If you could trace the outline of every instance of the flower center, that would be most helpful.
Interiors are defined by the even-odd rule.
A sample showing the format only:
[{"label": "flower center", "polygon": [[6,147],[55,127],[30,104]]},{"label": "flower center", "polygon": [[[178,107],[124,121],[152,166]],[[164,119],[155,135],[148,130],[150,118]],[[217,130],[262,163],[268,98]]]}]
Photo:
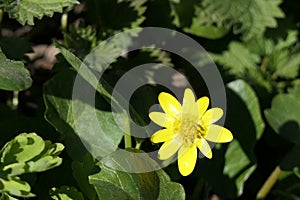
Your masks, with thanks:
[{"label": "flower center", "polygon": [[187,115],[189,116],[182,116],[181,121],[180,119],[178,124],[177,122],[177,126],[176,128],[180,135],[181,140],[183,141],[183,145],[188,146],[194,143],[195,139],[200,139],[205,133],[205,127],[198,123],[197,124],[197,119],[194,118],[196,117],[191,116]]}]

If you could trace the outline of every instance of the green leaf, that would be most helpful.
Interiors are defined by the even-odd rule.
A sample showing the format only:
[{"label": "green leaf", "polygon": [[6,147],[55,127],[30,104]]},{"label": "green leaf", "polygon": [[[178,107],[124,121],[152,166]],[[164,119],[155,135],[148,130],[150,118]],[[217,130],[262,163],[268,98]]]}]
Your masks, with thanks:
[{"label": "green leaf", "polygon": [[[226,175],[235,182],[236,191],[232,190],[231,197],[240,196],[243,192],[244,183],[252,173],[256,167],[255,162],[254,148],[258,139],[260,138],[264,130],[265,125],[262,119],[259,102],[254,90],[244,80],[236,80],[227,84],[228,106],[228,112],[226,118],[226,124],[232,132],[235,140],[230,143],[225,154],[225,163],[223,171],[224,175]],[[236,123],[238,118],[243,118],[243,123]]]},{"label": "green leaf", "polygon": [[255,128],[255,132],[256,140],[258,140],[261,136],[264,130],[265,126],[264,122],[262,118],[259,101],[257,97],[255,92],[248,83],[240,79],[227,83],[227,87],[237,95],[244,103],[250,115]]},{"label": "green leaf", "polygon": [[185,195],[184,188],[179,183],[173,182],[171,181],[169,176],[162,170],[158,170],[156,173],[158,174],[160,182],[160,190],[158,198],[158,200],[170,200],[175,199],[179,200],[182,199],[182,200],[186,198]]},{"label": "green leaf", "polygon": [[[86,151],[79,137],[85,142],[93,156],[102,157],[115,150],[116,150],[123,136],[123,132],[116,123],[112,112],[107,111],[107,104],[102,97],[96,98],[96,105],[90,105],[85,98],[90,94],[95,93],[95,90],[87,83],[81,79],[84,94],[81,95],[72,99],[73,86],[76,75],[76,73],[70,70],[61,72],[57,75],[46,84],[44,88],[44,96],[46,107],[46,119],[60,132],[64,135],[67,143],[66,148],[70,155],[72,157],[76,160],[82,160],[86,153]],[[115,116],[123,123],[126,123],[126,120],[122,120],[124,116],[115,112]],[[96,107],[99,105],[100,109]]]},{"label": "green leaf", "polygon": [[255,169],[256,167],[251,160],[245,153],[243,149],[237,140],[235,140],[230,143],[225,155],[225,159],[224,174],[228,175],[229,177],[235,181],[235,183],[237,191],[236,195],[238,196],[242,194],[243,192],[244,184],[245,182]]},{"label": "green leaf", "polygon": [[25,68],[23,63],[19,61],[8,60],[0,49],[0,89],[15,91],[18,91],[26,89],[30,87],[32,83],[32,79],[31,79],[29,71]]},{"label": "green leaf", "polygon": [[[100,163],[99,165],[101,169],[100,173],[90,176],[90,183],[94,185],[100,199],[144,199],[146,198],[151,199],[157,199],[159,191],[157,186],[159,185],[159,180],[155,172],[141,173],[129,173],[118,171],[111,169]],[[114,190],[116,192],[110,192]]]},{"label": "green leaf", "polygon": [[296,143],[300,138],[299,126],[300,124],[300,113],[298,112],[300,108],[300,104],[299,100],[300,94],[300,85],[298,84],[293,88],[288,90],[288,93],[284,94],[279,94],[274,97],[272,101],[271,108],[265,110],[265,115],[267,120],[271,126],[277,133],[285,138],[292,143]]},{"label": "green leaf", "polygon": [[17,20],[23,25],[27,24],[26,23],[30,25],[34,25],[34,17],[41,19],[44,15],[51,17],[55,13],[53,12],[58,12],[62,13],[64,7],[68,7],[73,5],[79,3],[78,1],[74,0],[27,0],[15,1],[6,0],[4,3],[3,10],[8,13],[9,17]]},{"label": "green leaf", "polygon": [[228,0],[221,1],[215,0],[204,0],[202,3],[201,9],[199,9],[200,15],[203,17],[199,17],[200,23],[206,25],[216,23],[217,26],[229,29],[232,25],[235,33],[243,33],[243,39],[248,40],[255,36],[263,34],[267,27],[272,28],[277,28],[277,23],[275,18],[283,18],[284,14],[281,10],[279,6],[282,0],[267,0],[263,1],[259,0],[238,0],[234,1]]},{"label": "green leaf", "polygon": [[90,183],[94,185],[100,199],[153,199],[185,199],[184,191],[181,185],[177,183],[171,182],[167,174],[161,170],[157,171],[150,172],[144,173],[130,173],[119,171],[114,170],[108,167],[101,163],[98,163],[101,169],[100,173],[90,176]]},{"label": "green leaf", "polygon": [[50,191],[51,198],[55,200],[84,200],[84,198],[82,194],[79,191],[78,192],[76,188],[67,186],[63,186],[58,189],[59,188],[52,188]]},{"label": "green leaf", "polygon": [[95,164],[95,163],[91,155],[89,154],[87,154],[84,159],[83,162],[74,161],[72,164],[73,173],[73,177],[75,178],[77,182],[79,187],[84,195],[90,199],[95,199],[96,195],[95,189],[94,188],[89,182],[88,176],[91,175],[93,168],[94,170]]},{"label": "green leaf", "polygon": [[299,84],[294,87],[288,90],[288,93],[284,94],[279,94],[274,97],[272,101],[271,108],[265,110],[265,114],[266,118],[270,125],[275,131],[277,133],[283,137],[290,142],[294,144],[292,148],[285,156],[280,163],[281,168],[285,170],[291,170],[295,167],[300,166],[299,154],[300,152],[300,113],[298,112],[300,108],[299,97],[300,99],[300,86]]}]

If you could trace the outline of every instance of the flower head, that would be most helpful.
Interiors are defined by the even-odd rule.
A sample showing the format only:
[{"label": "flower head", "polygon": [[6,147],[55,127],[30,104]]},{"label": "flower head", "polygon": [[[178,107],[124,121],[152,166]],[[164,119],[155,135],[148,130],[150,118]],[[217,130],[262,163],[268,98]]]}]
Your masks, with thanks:
[{"label": "flower head", "polygon": [[169,94],[164,92],[160,93],[158,99],[162,108],[165,113],[159,112],[152,112],[148,115],[152,121],[165,128],[158,131],[151,136],[151,141],[154,143],[164,142],[158,152],[159,159],[166,160],[178,152],[178,166],[180,173],[184,176],[189,175],[193,170],[195,166],[197,158],[197,148],[208,158],[212,158],[212,151],[207,141],[218,143],[230,142],[233,138],[232,133],[227,129],[219,125],[213,124],[221,118],[223,114],[223,110],[220,108],[214,108],[208,109],[209,103],[209,97],[203,97],[195,101],[195,97],[191,89],[185,89],[182,107],[176,98]]}]

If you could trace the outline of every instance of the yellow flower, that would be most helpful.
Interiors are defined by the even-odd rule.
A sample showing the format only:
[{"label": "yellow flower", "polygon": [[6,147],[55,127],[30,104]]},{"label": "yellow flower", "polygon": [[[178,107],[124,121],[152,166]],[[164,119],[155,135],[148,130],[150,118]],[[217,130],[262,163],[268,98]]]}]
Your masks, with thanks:
[{"label": "yellow flower", "polygon": [[151,137],[151,141],[154,143],[164,142],[158,152],[159,159],[166,160],[178,152],[178,166],[180,173],[184,176],[189,175],[193,170],[195,166],[197,158],[197,148],[208,158],[212,158],[212,151],[207,141],[218,143],[230,142],[233,138],[232,133],[227,129],[221,126],[214,124],[213,123],[219,120],[223,114],[223,110],[220,108],[212,108],[207,110],[209,103],[209,97],[203,97],[195,101],[195,97],[191,89],[186,89],[184,95],[182,106],[181,105],[176,98],[169,94],[164,92],[160,93],[158,99],[161,106],[165,113],[157,112],[151,112],[149,115],[150,119],[157,124],[165,128],[154,133]]}]

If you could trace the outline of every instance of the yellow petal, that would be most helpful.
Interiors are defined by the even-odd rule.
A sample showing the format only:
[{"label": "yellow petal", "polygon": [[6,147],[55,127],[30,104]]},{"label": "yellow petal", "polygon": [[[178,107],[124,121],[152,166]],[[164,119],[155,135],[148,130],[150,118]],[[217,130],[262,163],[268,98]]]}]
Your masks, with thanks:
[{"label": "yellow petal", "polygon": [[204,156],[205,156],[210,159],[212,158],[212,152],[210,147],[208,143],[205,139],[202,138],[198,140],[197,139],[196,144],[198,148]]},{"label": "yellow petal", "polygon": [[201,119],[202,125],[209,125],[219,120],[223,115],[223,110],[220,108],[212,108],[206,111]]},{"label": "yellow petal", "polygon": [[158,155],[159,159],[164,160],[168,159],[169,158],[176,153],[182,144],[181,143],[178,139],[174,138],[174,139],[167,141],[162,145],[158,152]]},{"label": "yellow petal", "polygon": [[172,130],[168,129],[163,129],[161,130],[160,130],[155,133],[151,136],[151,141],[154,143],[158,143],[167,141],[173,139],[174,135],[175,135]]},{"label": "yellow petal", "polygon": [[183,176],[187,176],[187,175],[191,174],[194,169],[196,163],[197,157],[197,149],[195,145],[193,143],[189,148],[181,147],[178,153],[179,158],[178,159],[178,167],[180,172]]},{"label": "yellow petal", "polygon": [[[185,89],[183,101],[182,110],[182,117],[189,116],[195,117],[197,120],[199,115],[198,109],[198,106],[195,100],[195,97],[191,89],[187,88],[188,89]],[[189,115],[186,115],[187,114]]]},{"label": "yellow petal", "polygon": [[209,105],[209,98],[207,97],[201,97],[201,98],[197,100],[197,101],[199,116],[201,118],[207,109]]},{"label": "yellow petal", "polygon": [[151,112],[149,115],[149,116],[152,121],[160,126],[165,127],[172,127],[174,122],[174,118],[165,114],[166,113],[156,112]]},{"label": "yellow petal", "polygon": [[163,92],[159,94],[158,99],[160,104],[162,108],[165,112],[167,114],[174,117],[175,116],[181,111],[181,106],[177,99],[168,93]]},{"label": "yellow petal", "polygon": [[223,127],[218,125],[213,124],[209,126],[208,125],[208,129],[205,135],[204,136],[205,139],[212,142],[221,143],[230,142],[233,138],[233,136],[231,132],[227,129]]}]

